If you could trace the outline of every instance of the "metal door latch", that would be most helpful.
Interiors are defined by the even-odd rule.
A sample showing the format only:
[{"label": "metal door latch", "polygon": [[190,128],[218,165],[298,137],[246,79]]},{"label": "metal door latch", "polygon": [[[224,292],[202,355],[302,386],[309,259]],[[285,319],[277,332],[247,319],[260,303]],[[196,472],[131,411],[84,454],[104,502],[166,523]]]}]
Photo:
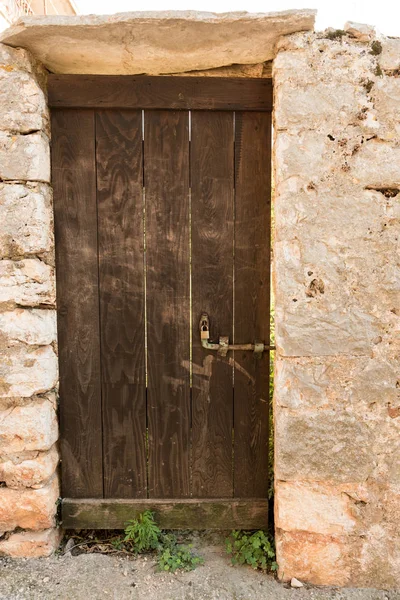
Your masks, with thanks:
[{"label": "metal door latch", "polygon": [[253,351],[256,357],[261,357],[263,352],[267,350],[274,350],[276,346],[266,345],[262,342],[258,342],[245,344],[229,344],[229,336],[220,336],[218,343],[209,342],[210,335],[209,318],[207,314],[203,313],[200,319],[199,325],[201,342],[203,348],[210,350],[217,351],[220,356],[226,356],[229,350],[246,351]]}]

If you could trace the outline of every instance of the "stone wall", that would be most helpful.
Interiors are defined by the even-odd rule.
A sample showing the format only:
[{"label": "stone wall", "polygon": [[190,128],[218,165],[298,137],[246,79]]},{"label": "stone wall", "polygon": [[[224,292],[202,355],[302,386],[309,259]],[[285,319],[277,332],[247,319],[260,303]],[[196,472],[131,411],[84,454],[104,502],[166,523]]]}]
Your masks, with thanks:
[{"label": "stone wall", "polygon": [[281,39],[274,65],[275,105],[275,207],[276,229],[275,260],[276,326],[277,349],[275,407],[277,553],[280,573],[285,580],[294,577],[318,584],[396,587],[400,579],[400,211],[400,39],[374,39],[373,28],[349,28],[349,33],[328,31],[323,34],[297,34]]},{"label": "stone wall", "polygon": [[49,120],[45,90],[45,73],[25,51],[12,49],[0,44],[0,355],[0,555],[27,556],[42,556],[50,554],[59,542],[55,523],[56,505],[59,492],[56,471],[58,460],[56,442],[58,435],[56,391],[57,378],[56,327],[52,198],[50,185]]}]

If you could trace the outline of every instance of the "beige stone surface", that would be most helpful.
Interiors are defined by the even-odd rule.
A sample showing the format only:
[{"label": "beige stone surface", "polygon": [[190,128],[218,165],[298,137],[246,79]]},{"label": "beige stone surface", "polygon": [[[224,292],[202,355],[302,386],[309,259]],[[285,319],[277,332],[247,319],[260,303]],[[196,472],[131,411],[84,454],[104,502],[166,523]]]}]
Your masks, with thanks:
[{"label": "beige stone surface", "polygon": [[33,453],[31,458],[27,458],[19,462],[17,457],[0,462],[0,481],[4,482],[10,488],[28,487],[33,488],[37,488],[45,486],[54,474],[59,460],[58,452],[54,444],[48,451]]},{"label": "beige stone surface", "polygon": [[4,181],[36,181],[50,183],[50,159],[49,140],[45,134],[39,132],[26,135],[22,135],[5,132],[0,132],[0,179]]},{"label": "beige stone surface", "polygon": [[35,309],[23,309],[19,308],[12,311],[7,311],[0,314],[0,340],[4,339],[8,347],[15,346],[19,346],[21,342],[31,345],[47,345],[51,344],[57,340],[56,322],[56,311],[51,309],[47,310]]},{"label": "beige stone surface", "polygon": [[304,531],[331,535],[335,534],[339,535],[352,532],[356,524],[356,520],[352,512],[352,500],[345,492],[345,488],[331,485],[321,484],[314,482],[290,482],[278,480],[275,491],[275,524],[277,528],[287,531]]},{"label": "beige stone surface", "polygon": [[10,258],[23,255],[38,254],[51,251],[53,246],[53,231],[52,198],[51,188],[43,184],[8,184],[2,183],[0,187],[0,221],[2,225],[0,232],[0,258]]},{"label": "beige stone surface", "polygon": [[26,531],[17,533],[13,533],[5,539],[0,540],[0,556],[8,556],[14,558],[37,558],[48,557],[56,551],[60,543],[62,535],[60,530],[53,528],[41,531]]},{"label": "beige stone surface", "polygon": [[277,553],[280,575],[289,580],[293,577],[316,584],[388,587],[397,587],[400,575],[398,518],[400,514],[400,384],[398,367],[400,352],[400,262],[400,171],[399,82],[393,63],[398,42],[379,38],[384,52],[372,41],[373,31],[352,24],[347,34],[330,41],[331,32],[295,34],[278,41],[279,53],[274,63],[275,117],[275,310],[277,351],[275,365],[275,468]]},{"label": "beige stone surface", "polygon": [[55,302],[55,290],[54,269],[42,261],[31,258],[19,260],[20,261],[4,260],[0,261],[0,304],[9,305],[18,304],[24,306],[30,306],[34,307],[42,304],[47,305],[54,306]]},{"label": "beige stone surface", "polygon": [[0,412],[0,456],[5,456],[28,451],[45,451],[50,449],[56,441],[58,436],[58,425],[56,413],[53,404],[48,400],[44,398],[37,398],[28,404],[14,407]]},{"label": "beige stone surface", "polygon": [[59,487],[57,477],[53,477],[47,486],[37,489],[13,489],[5,487],[0,488],[0,531],[12,531],[17,528],[32,530],[34,531],[47,529],[55,526],[56,503],[59,493]]},{"label": "beige stone surface", "polygon": [[366,24],[363,24],[349,21],[344,24],[344,30],[352,37],[356,39],[361,42],[368,42],[372,40],[376,37],[376,31],[374,26]]},{"label": "beige stone surface", "polygon": [[28,348],[24,345],[19,345],[3,351],[2,363],[0,365],[0,397],[28,397],[34,394],[46,392],[48,390],[54,388],[57,383],[58,377],[58,362],[57,357],[52,346],[48,346],[32,347]]},{"label": "beige stone surface", "polygon": [[350,571],[348,565],[348,557],[349,549],[346,537],[324,535],[300,531],[290,532],[277,529],[276,534],[276,546],[279,566],[278,577],[284,581],[290,581],[293,576],[300,580],[318,585],[348,585],[350,580]]},{"label": "beige stone surface", "polygon": [[364,186],[400,188],[400,147],[396,145],[376,139],[372,139],[368,144],[362,146],[359,151],[349,162],[353,176],[359,184]]},{"label": "beige stone surface", "polygon": [[25,134],[42,129],[48,131],[49,123],[49,114],[47,106],[45,94],[38,82],[30,73],[14,69],[14,70],[1,69],[0,64],[0,103],[2,115],[0,122],[0,129],[14,133],[21,133]]},{"label": "beige stone surface", "polygon": [[394,38],[390,39],[384,39],[382,42],[382,53],[379,59],[380,67],[385,71],[393,72],[400,69],[400,38]]},{"label": "beige stone surface", "polygon": [[142,12],[125,13],[109,16],[49,17],[23,17],[12,27],[0,35],[0,40],[7,44],[28,49],[52,72],[61,73],[126,74],[158,74],[202,70],[235,64],[252,64],[271,60],[275,54],[275,45],[278,37],[294,32],[314,29],[315,10],[294,10],[277,13],[253,14],[244,12],[216,14],[190,11]]}]

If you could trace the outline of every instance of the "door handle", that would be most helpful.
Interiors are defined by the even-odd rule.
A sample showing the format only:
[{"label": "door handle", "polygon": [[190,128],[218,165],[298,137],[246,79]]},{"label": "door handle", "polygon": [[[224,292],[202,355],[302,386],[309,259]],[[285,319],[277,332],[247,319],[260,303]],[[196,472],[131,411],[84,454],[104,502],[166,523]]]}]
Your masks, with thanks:
[{"label": "door handle", "polygon": [[207,350],[217,351],[220,356],[226,356],[229,350],[246,351],[253,351],[256,357],[261,357],[263,352],[267,350],[274,350],[276,346],[267,345],[262,342],[257,342],[245,344],[229,344],[229,336],[220,336],[218,343],[210,342],[210,324],[209,317],[205,312],[201,316],[199,324],[200,336],[202,347]]}]

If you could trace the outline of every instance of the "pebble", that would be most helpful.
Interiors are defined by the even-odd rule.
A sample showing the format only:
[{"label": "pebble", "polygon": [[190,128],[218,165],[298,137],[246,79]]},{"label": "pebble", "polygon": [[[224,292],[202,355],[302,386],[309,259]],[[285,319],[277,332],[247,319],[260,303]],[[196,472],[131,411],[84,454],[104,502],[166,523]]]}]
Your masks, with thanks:
[{"label": "pebble", "polygon": [[304,584],[300,581],[294,577],[291,580],[290,584],[292,588],[300,588],[304,586]]},{"label": "pebble", "polygon": [[50,579],[49,577],[44,577],[42,581],[44,582],[42,583],[47,583],[51,580]]}]

